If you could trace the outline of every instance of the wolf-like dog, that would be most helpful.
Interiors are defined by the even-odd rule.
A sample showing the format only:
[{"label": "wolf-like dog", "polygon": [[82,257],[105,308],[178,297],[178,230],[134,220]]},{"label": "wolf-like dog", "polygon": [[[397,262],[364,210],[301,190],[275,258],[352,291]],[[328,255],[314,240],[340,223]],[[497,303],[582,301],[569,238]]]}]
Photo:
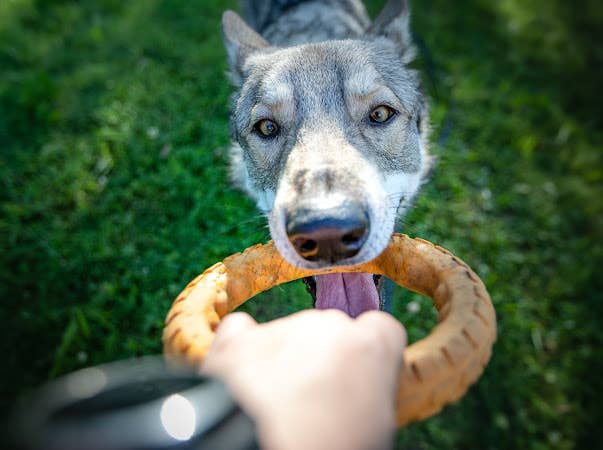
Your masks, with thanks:
[{"label": "wolf-like dog", "polygon": [[[229,75],[236,89],[232,100],[231,130],[234,141],[231,152],[233,182],[251,196],[268,218],[271,235],[279,252],[291,265],[307,268],[320,268],[355,265],[376,258],[387,246],[398,218],[406,212],[426,178],[432,160],[428,151],[428,111],[417,72],[407,66],[415,56],[409,25],[410,10],[407,0],[389,0],[373,23],[360,0],[243,0],[241,5],[246,21],[232,11],[225,11],[222,23],[230,70]],[[308,282],[318,308],[338,308],[354,317],[366,310],[381,306],[376,278],[369,274],[344,273],[318,276]]]}]

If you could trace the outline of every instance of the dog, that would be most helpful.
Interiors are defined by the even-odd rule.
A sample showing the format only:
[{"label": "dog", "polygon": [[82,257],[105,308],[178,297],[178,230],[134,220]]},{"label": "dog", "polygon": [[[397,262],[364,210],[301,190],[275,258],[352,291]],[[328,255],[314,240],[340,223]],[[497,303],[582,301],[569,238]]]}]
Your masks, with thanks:
[{"label": "dog", "polygon": [[[410,11],[407,0],[389,0],[372,23],[361,0],[243,0],[241,6],[245,20],[230,10],[223,14],[222,25],[229,66],[229,76],[235,88],[232,99],[231,128],[232,137],[231,164],[233,182],[251,196],[268,219],[270,233],[277,249],[287,262],[297,267],[313,269],[357,265],[377,257],[387,246],[397,221],[411,206],[430,170],[433,160],[428,151],[428,108],[417,71],[408,66],[416,56],[409,25]],[[355,317],[367,310],[383,308],[379,279],[370,274],[344,273],[319,275],[305,280],[318,308],[337,308]]]}]

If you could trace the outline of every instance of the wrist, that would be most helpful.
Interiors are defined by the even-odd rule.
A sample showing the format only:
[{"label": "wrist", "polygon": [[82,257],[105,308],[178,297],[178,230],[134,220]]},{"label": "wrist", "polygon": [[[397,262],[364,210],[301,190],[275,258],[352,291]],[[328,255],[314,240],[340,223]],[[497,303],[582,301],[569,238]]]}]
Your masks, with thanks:
[{"label": "wrist", "polygon": [[392,448],[392,440],[395,427],[393,413],[387,417],[379,418],[374,415],[366,418],[366,409],[364,414],[354,414],[354,411],[363,411],[349,405],[339,404],[333,408],[329,408],[322,404],[316,403],[312,405],[304,404],[303,408],[290,407],[300,402],[287,404],[282,409],[275,405],[268,406],[262,411],[258,412],[255,421],[258,440],[263,450],[305,450],[309,449],[320,450],[384,450]]}]

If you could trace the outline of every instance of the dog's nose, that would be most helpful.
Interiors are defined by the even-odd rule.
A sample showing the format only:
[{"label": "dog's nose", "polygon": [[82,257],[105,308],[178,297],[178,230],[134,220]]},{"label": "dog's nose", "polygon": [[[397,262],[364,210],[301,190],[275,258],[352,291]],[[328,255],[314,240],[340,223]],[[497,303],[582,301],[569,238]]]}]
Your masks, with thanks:
[{"label": "dog's nose", "polygon": [[368,212],[360,205],[348,203],[328,209],[313,210],[307,209],[299,209],[294,212],[287,214],[287,233],[290,241],[298,254],[303,258],[309,261],[322,261],[326,263],[333,263],[357,255],[366,240],[369,230]]}]

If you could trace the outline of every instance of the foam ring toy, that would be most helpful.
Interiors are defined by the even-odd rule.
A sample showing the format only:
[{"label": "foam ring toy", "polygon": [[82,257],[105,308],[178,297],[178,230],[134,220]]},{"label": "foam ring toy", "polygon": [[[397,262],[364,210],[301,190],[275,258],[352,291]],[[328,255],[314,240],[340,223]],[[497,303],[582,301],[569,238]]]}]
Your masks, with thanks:
[{"label": "foam ring toy", "polygon": [[169,361],[196,365],[201,363],[208,351],[221,318],[255,295],[276,285],[311,275],[338,272],[360,272],[384,275],[403,287],[432,298],[438,311],[439,322],[426,338],[410,345],[405,351],[405,362],[400,374],[399,391],[397,395],[397,421],[399,426],[424,419],[439,412],[444,406],[459,399],[478,378],[490,359],[492,346],[496,338],[496,317],[489,295],[481,281],[467,265],[445,249],[418,238],[413,239],[401,234],[394,234],[386,250],[376,259],[358,266],[333,268],[326,270],[299,269],[288,264],[279,254],[272,242],[262,245],[256,245],[231,256],[209,268],[190,283],[175,300],[167,316],[163,336],[164,352]]}]

